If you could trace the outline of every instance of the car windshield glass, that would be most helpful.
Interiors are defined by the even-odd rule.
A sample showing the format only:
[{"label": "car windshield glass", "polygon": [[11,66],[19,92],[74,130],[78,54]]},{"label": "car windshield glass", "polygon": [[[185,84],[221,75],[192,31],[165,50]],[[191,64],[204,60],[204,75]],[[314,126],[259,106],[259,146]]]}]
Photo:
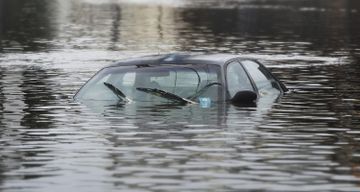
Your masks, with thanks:
[{"label": "car windshield glass", "polygon": [[[146,67],[127,66],[125,67],[109,67],[102,70],[98,73],[76,94],[75,98],[85,100],[103,100],[126,101],[125,97],[134,101],[158,101],[171,102],[173,99],[151,93],[150,90],[160,90],[177,96],[183,98],[190,98],[196,101],[196,98],[201,96],[208,97],[215,101],[218,100],[219,90],[218,90],[220,86],[208,86],[209,84],[213,84],[219,82],[219,70],[206,66],[168,66]],[[126,97],[121,96],[122,94]]]}]

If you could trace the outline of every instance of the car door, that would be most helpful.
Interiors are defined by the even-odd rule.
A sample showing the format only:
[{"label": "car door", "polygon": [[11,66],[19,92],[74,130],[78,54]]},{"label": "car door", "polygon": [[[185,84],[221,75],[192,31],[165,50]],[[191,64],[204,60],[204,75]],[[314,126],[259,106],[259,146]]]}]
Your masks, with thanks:
[{"label": "car door", "polygon": [[237,93],[241,91],[255,91],[256,90],[253,85],[248,75],[242,66],[238,61],[233,61],[226,65],[226,76],[227,90],[229,97],[229,99],[232,99],[236,94]]},{"label": "car door", "polygon": [[244,67],[252,80],[254,83],[261,97],[262,96],[267,95],[272,94],[270,95],[276,94],[280,94],[282,91],[280,84],[277,81],[273,76],[265,67],[258,63],[254,61],[250,60],[242,60],[241,63]]}]

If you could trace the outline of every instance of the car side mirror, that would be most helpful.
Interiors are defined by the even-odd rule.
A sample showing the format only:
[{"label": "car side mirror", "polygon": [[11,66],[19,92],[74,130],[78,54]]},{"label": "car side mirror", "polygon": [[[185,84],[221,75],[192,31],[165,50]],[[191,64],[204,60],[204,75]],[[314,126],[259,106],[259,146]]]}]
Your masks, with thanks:
[{"label": "car side mirror", "polygon": [[247,90],[243,90],[245,91],[240,91],[235,94],[231,100],[232,103],[237,104],[254,104],[257,98],[257,94],[253,91]]}]

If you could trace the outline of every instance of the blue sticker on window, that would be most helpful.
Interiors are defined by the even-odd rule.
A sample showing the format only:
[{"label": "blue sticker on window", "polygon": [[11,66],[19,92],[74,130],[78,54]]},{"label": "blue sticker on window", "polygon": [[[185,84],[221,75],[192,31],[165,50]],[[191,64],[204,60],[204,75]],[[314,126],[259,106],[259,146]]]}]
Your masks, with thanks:
[{"label": "blue sticker on window", "polygon": [[199,103],[201,108],[209,108],[211,105],[211,99],[207,97],[200,97],[199,99]]}]

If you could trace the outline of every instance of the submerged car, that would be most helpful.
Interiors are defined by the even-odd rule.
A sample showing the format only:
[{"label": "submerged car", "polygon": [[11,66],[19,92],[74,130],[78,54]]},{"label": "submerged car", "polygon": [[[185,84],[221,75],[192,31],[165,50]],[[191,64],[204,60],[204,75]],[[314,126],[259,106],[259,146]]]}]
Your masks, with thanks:
[{"label": "submerged car", "polygon": [[258,99],[267,95],[276,95],[280,96],[288,90],[285,85],[281,82],[266,68],[262,64],[255,60],[232,55],[223,54],[201,55],[179,54],[168,54],[166,55],[147,56],[136,59],[125,60],[104,68],[94,75],[74,96],[75,100],[82,101],[107,101],[115,103],[147,102],[164,103],[193,104],[199,104],[202,106],[210,106],[215,103],[224,102],[230,102],[234,104],[251,103],[255,103]]}]

